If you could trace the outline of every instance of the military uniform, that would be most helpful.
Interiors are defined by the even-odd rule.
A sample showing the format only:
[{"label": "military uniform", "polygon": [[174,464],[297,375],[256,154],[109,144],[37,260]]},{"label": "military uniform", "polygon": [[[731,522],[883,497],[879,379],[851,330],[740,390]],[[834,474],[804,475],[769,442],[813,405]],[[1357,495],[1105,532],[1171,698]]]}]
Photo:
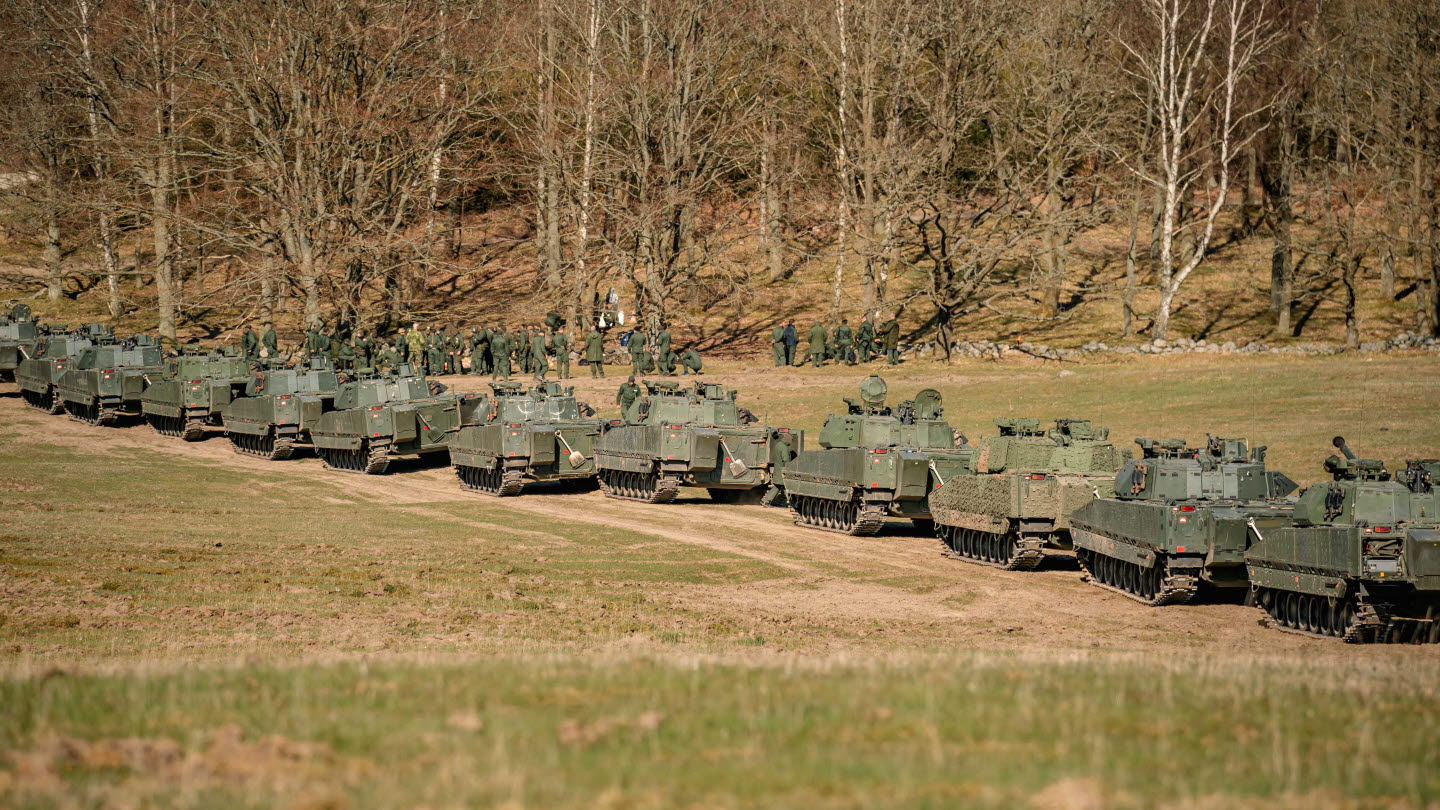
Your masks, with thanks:
[{"label": "military uniform", "polygon": [[336,368],[341,369],[354,369],[354,351],[352,346],[348,341],[338,340],[332,341],[336,347]]},{"label": "military uniform", "polygon": [[874,357],[874,343],[875,335],[873,323],[867,317],[858,326],[855,338],[857,359],[861,362],[869,363]]},{"label": "military uniform", "polygon": [[261,344],[264,348],[268,359],[278,359],[279,355],[278,340],[277,335],[272,326],[267,326],[266,330],[261,337]]},{"label": "military uniform", "polygon": [[493,366],[493,374],[495,379],[510,379],[511,373],[511,337],[502,331],[495,331],[490,338],[490,347]]},{"label": "military uniform", "polygon": [[701,375],[703,364],[700,355],[696,349],[690,346],[680,357],[680,362],[684,369],[686,374],[693,373],[697,375]]},{"label": "military uniform", "polygon": [[668,329],[661,329],[657,334],[655,340],[655,357],[660,373],[667,376],[673,376],[675,369],[675,358],[671,351],[671,336]]},{"label": "military uniform", "polygon": [[785,328],[783,324],[779,324],[772,330],[771,339],[773,359],[775,367],[780,367],[786,364],[785,360],[786,356],[785,347]]},{"label": "military uniform", "polygon": [[241,347],[243,356],[246,361],[254,361],[259,359],[259,339],[251,326],[247,325],[244,330],[241,337]]},{"label": "military uniform", "polygon": [[617,393],[616,402],[620,407],[622,419],[626,416],[631,406],[640,394],[640,386],[632,381],[628,381],[621,384]]},{"label": "military uniform", "polygon": [[604,356],[603,337],[597,329],[592,329],[586,338],[585,345],[586,361],[590,368],[592,377],[605,377],[604,364]]},{"label": "military uniform", "polygon": [[568,347],[568,337],[562,330],[553,334],[551,344],[556,359],[557,379],[570,379],[570,351]]},{"label": "military uniform", "polygon": [[393,346],[383,345],[378,352],[375,353],[372,364],[374,368],[377,372],[394,372],[398,367],[400,360],[398,353]]},{"label": "military uniform", "polygon": [[632,372],[638,375],[644,374],[642,356],[646,354],[647,342],[647,336],[644,331],[637,328],[631,334],[627,347],[632,360]]},{"label": "military uniform", "polygon": [[424,374],[428,373],[425,336],[417,326],[411,329],[407,335],[408,355],[408,363],[419,373]]},{"label": "military uniform", "polygon": [[837,361],[843,362],[847,365],[855,365],[855,355],[853,347],[854,338],[852,330],[846,323],[842,322],[836,329],[834,334],[835,354]]},{"label": "military uniform", "polygon": [[546,374],[548,370],[548,365],[546,347],[546,340],[542,332],[536,330],[531,333],[530,344],[531,363],[533,370],[534,379],[542,381],[546,379]]},{"label": "military uniform", "polygon": [[810,331],[808,349],[807,353],[815,367],[819,367],[823,365],[825,357],[826,331],[822,324],[816,323]]},{"label": "military uniform", "polygon": [[898,343],[900,328],[897,318],[893,318],[881,327],[879,335],[886,353],[888,365],[899,365]]}]

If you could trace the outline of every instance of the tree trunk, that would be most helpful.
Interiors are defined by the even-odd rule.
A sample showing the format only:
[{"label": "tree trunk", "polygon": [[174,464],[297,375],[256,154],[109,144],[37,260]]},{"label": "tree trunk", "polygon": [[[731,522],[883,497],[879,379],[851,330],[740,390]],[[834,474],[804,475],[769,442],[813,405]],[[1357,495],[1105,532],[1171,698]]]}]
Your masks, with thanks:
[{"label": "tree trunk", "polygon": [[58,301],[63,293],[62,229],[60,215],[60,203],[59,180],[52,170],[46,180],[44,239],[43,258],[46,270],[46,299],[51,302]]}]

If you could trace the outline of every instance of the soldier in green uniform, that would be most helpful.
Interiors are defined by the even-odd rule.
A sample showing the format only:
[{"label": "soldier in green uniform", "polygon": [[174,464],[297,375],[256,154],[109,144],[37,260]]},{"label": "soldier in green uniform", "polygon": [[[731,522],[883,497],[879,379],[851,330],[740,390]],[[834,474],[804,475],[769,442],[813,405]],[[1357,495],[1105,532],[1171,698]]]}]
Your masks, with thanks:
[{"label": "soldier in green uniform", "polygon": [[407,335],[408,355],[408,362],[416,371],[422,374],[429,373],[427,362],[426,345],[424,334],[418,324],[414,324]]},{"label": "soldier in green uniform", "polygon": [[642,358],[647,352],[647,334],[638,327],[632,331],[627,347],[632,360],[632,370],[634,374],[639,375],[646,373],[643,368],[643,362]]},{"label": "soldier in green uniform", "polygon": [[243,358],[247,361],[253,362],[259,359],[259,339],[251,325],[247,323],[241,336],[241,346]]},{"label": "soldier in green uniform", "polygon": [[512,356],[515,363],[522,373],[529,373],[530,369],[529,357],[530,352],[528,327],[523,326],[515,332],[512,342]]},{"label": "soldier in green uniform", "polygon": [[279,359],[280,352],[278,345],[278,337],[271,323],[266,323],[264,332],[261,337],[261,344],[264,349],[267,359],[274,361]]},{"label": "soldier in green uniform", "polygon": [[605,377],[603,335],[593,326],[586,338],[585,345],[586,361],[589,366],[592,377]]},{"label": "soldier in green uniform", "polygon": [[807,353],[814,367],[821,367],[824,363],[826,351],[826,331],[824,326],[817,322],[812,327],[809,334],[809,343]]},{"label": "soldier in green uniform", "polygon": [[404,327],[400,327],[394,337],[393,346],[401,363],[408,362],[409,350],[409,343],[407,337],[407,331]]},{"label": "soldier in green uniform", "polygon": [[568,345],[568,338],[563,330],[554,332],[551,341],[551,347],[556,359],[557,379],[570,379],[570,351]]},{"label": "soldier in green uniform", "polygon": [[511,337],[498,327],[490,335],[490,347],[494,379],[510,379],[511,373]]},{"label": "soldier in green uniform", "polygon": [[785,358],[785,345],[784,341],[785,333],[785,328],[783,323],[777,323],[771,334],[771,341],[774,366],[779,367],[786,365]]},{"label": "soldier in green uniform", "polygon": [[667,328],[663,328],[655,335],[655,356],[660,374],[673,377],[675,369],[675,358],[671,351],[671,335]]},{"label": "soldier in green uniform", "polygon": [[888,365],[899,365],[898,343],[900,332],[900,328],[897,317],[893,317],[879,329],[879,336],[886,353]]},{"label": "soldier in green uniform", "polygon": [[855,340],[857,357],[860,362],[867,363],[874,359],[874,344],[875,336],[874,327],[868,315],[864,315],[857,329]]},{"label": "soldier in green uniform", "polygon": [[471,366],[470,371],[472,375],[479,376],[489,372],[486,355],[489,347],[489,333],[487,328],[472,326],[469,335],[470,357]]},{"label": "soldier in green uniform", "polygon": [[684,369],[683,374],[687,375],[691,373],[698,375],[702,374],[703,363],[699,352],[692,346],[687,348],[680,356],[679,360]]},{"label": "soldier in green uniform", "polygon": [[621,384],[617,393],[616,402],[620,408],[622,418],[624,418],[630,407],[640,395],[640,388],[636,383],[636,377],[632,374],[626,382]]},{"label": "soldier in green uniform", "polygon": [[392,345],[381,344],[379,350],[375,352],[372,361],[372,368],[377,372],[386,373],[394,371],[399,365],[400,359],[396,350]]},{"label": "soldier in green uniform", "polygon": [[308,357],[314,357],[325,353],[328,348],[328,339],[324,339],[321,331],[313,327],[306,329],[306,335],[304,341],[305,350]]},{"label": "soldier in green uniform", "polygon": [[439,376],[446,373],[443,346],[443,336],[438,327],[431,326],[426,348],[427,365],[430,370],[430,375]]},{"label": "soldier in green uniform", "polygon": [[374,367],[376,359],[376,342],[365,330],[361,329],[356,332],[353,344],[357,364],[362,367]]},{"label": "soldier in green uniform", "polygon": [[447,363],[451,374],[463,374],[463,353],[462,349],[464,342],[459,327],[449,327],[446,340]]},{"label": "soldier in green uniform", "polygon": [[530,358],[534,379],[538,381],[545,381],[548,367],[546,339],[543,332],[538,329],[533,329],[530,334]]},{"label": "soldier in green uniform", "polygon": [[352,344],[348,341],[342,340],[338,338],[331,342],[335,349],[336,358],[335,363],[336,368],[349,370],[354,368],[355,364],[355,354]]},{"label": "soldier in green uniform", "polygon": [[854,336],[847,319],[842,318],[840,325],[835,329],[834,338],[835,351],[837,361],[853,366],[857,362],[853,346]]}]

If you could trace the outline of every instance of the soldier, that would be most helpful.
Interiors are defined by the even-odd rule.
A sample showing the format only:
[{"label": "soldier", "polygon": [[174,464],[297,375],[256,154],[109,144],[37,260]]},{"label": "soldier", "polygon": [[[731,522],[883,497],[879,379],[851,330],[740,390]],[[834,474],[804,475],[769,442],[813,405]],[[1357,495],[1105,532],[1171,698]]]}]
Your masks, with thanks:
[{"label": "soldier", "polygon": [[408,362],[418,373],[425,374],[430,372],[427,364],[426,343],[424,335],[418,323],[412,325],[407,337],[408,353]]},{"label": "soldier", "polygon": [[472,376],[480,376],[488,372],[485,360],[485,354],[488,349],[488,333],[483,329],[472,326],[468,340],[470,348],[470,372]]},{"label": "soldier", "polygon": [[826,329],[821,323],[817,322],[812,327],[809,334],[809,343],[807,353],[815,367],[821,367],[824,362],[826,350]]},{"label": "soldier", "polygon": [[498,325],[490,336],[490,346],[494,379],[510,379],[511,373],[511,339]]},{"label": "soldier", "polygon": [[863,316],[856,333],[855,340],[857,357],[860,362],[869,363],[874,357],[874,342],[875,336],[874,327],[868,315]]},{"label": "soldier", "polygon": [[356,332],[353,341],[355,360],[360,367],[373,367],[376,354],[375,341],[362,329]]},{"label": "soldier", "polygon": [[666,376],[674,376],[675,359],[671,351],[671,335],[667,328],[662,327],[655,337],[655,357],[660,373]]},{"label": "soldier", "polygon": [[643,369],[642,356],[647,354],[647,337],[644,331],[637,327],[631,333],[627,347],[632,360],[632,370],[634,374],[639,375],[646,373]]},{"label": "soldier", "polygon": [[458,327],[452,327],[447,338],[447,349],[451,374],[463,374],[463,347],[465,342]]},{"label": "soldier", "polygon": [[898,344],[900,329],[897,317],[893,317],[880,328],[879,335],[886,353],[888,365],[899,365]]},{"label": "soldier", "polygon": [[640,388],[636,383],[636,377],[632,374],[626,382],[621,385],[617,393],[616,402],[620,407],[621,415],[624,418],[631,406],[640,394]]},{"label": "soldier", "polygon": [[278,360],[280,354],[278,346],[278,338],[272,324],[268,322],[265,325],[265,330],[261,337],[261,344],[268,360]]},{"label": "soldier", "polygon": [[394,337],[393,345],[400,362],[408,362],[409,344],[407,338],[405,327],[400,327]]},{"label": "soldier", "polygon": [[586,338],[585,345],[586,361],[589,366],[592,377],[605,377],[604,362],[604,354],[603,337],[597,328],[592,327]]},{"label": "soldier", "polygon": [[692,345],[684,351],[680,357],[680,362],[684,369],[682,373],[688,375],[693,372],[696,375],[701,375],[703,365],[700,354]]},{"label": "soldier", "polygon": [[446,373],[444,351],[444,338],[438,327],[432,326],[429,331],[429,335],[426,348],[427,365],[432,376],[438,376]]},{"label": "soldier", "polygon": [[354,368],[355,355],[353,347],[350,342],[338,339],[338,338],[331,343],[335,346],[335,367],[338,369],[344,369],[349,370]]},{"label": "soldier", "polygon": [[772,354],[775,367],[780,367],[785,364],[785,327],[783,323],[777,323],[771,333]]},{"label": "soldier", "polygon": [[304,342],[304,347],[308,357],[313,357],[324,353],[328,346],[328,340],[321,341],[323,336],[320,331],[312,326],[306,330],[306,336]]},{"label": "soldier", "polygon": [[842,318],[840,324],[836,329],[834,335],[834,348],[838,362],[843,362],[847,365],[853,366],[856,362],[853,344],[854,336],[847,319]]},{"label": "soldier", "polygon": [[397,369],[400,363],[399,354],[394,346],[382,344],[380,349],[375,355],[373,359],[373,367],[378,372],[392,372]]},{"label": "soldier", "polygon": [[259,359],[259,339],[251,325],[247,323],[241,336],[241,346],[243,357],[246,361],[253,362]]},{"label": "soldier", "polygon": [[551,340],[551,344],[556,360],[558,379],[570,379],[570,351],[568,347],[568,338],[563,330],[555,332]]},{"label": "soldier", "polygon": [[530,350],[534,379],[538,381],[545,381],[548,364],[546,346],[547,341],[542,331],[535,329],[530,332]]},{"label": "soldier", "polygon": [[512,343],[512,355],[516,364],[520,369],[522,373],[530,373],[530,361],[529,326],[522,326],[515,334]]},{"label": "soldier", "polygon": [[786,323],[784,334],[785,356],[785,366],[793,366],[796,362],[796,350],[798,346],[798,331],[792,318]]}]

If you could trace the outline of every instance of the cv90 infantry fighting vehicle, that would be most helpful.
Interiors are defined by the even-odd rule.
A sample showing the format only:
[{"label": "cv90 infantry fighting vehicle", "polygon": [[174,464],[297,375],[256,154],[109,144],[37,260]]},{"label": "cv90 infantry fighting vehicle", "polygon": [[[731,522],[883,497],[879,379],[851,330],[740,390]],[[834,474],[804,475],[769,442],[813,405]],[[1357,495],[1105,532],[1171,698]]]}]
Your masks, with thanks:
[{"label": "cv90 infantry fighting vehicle", "polygon": [[331,409],[341,383],[326,357],[314,357],[306,367],[262,370],[255,373],[245,385],[243,395],[222,410],[221,417],[224,429],[236,452],[272,460],[284,460],[290,458],[298,446],[309,444],[311,430],[323,414]]},{"label": "cv90 infantry fighting vehicle", "polygon": [[322,415],[311,430],[311,437],[318,453],[329,468],[367,474],[382,474],[395,457],[448,452],[446,439],[462,425],[476,423],[476,412],[485,399],[472,394],[456,395],[443,393],[443,386],[416,375],[391,375],[343,383],[335,398],[334,409]]},{"label": "cv90 infantry fighting vehicle", "polygon": [[153,344],[139,346],[129,341],[123,344],[91,346],[82,350],[78,357],[60,377],[57,388],[68,412],[74,418],[89,424],[112,426],[118,423],[121,417],[138,415],[141,397],[152,376],[160,372],[163,360],[160,347]]},{"label": "cv90 infantry fighting vehicle", "polygon": [[64,372],[69,369],[83,349],[99,344],[113,341],[113,332],[97,324],[90,324],[84,329],[67,333],[49,334],[42,337],[29,357],[21,361],[15,375],[23,399],[29,406],[50,414],[57,414],[65,410],[57,385]]},{"label": "cv90 infantry fighting vehicle", "polygon": [[1297,499],[1292,525],[1256,530],[1257,537],[1246,556],[1255,602],[1270,615],[1279,628],[1313,635],[1337,637],[1350,642],[1440,643],[1440,494],[1434,487],[1440,473],[1440,459],[1410,460],[1393,480],[1381,461],[1357,459],[1339,436],[1333,441],[1345,457],[1330,456],[1325,465],[1334,481],[1309,487]]},{"label": "cv90 infantry fighting vehicle", "polygon": [[943,418],[943,402],[939,392],[928,388],[892,409],[885,405],[887,386],[879,376],[870,376],[860,383],[860,399],[846,398],[847,414],[830,414],[820,432],[820,448],[801,452],[783,471],[783,492],[797,524],[856,536],[873,535],[883,526],[887,515],[906,517],[925,532],[931,530],[930,491],[967,470],[974,452]]},{"label": "cv90 infantry fighting vehicle", "polygon": [[758,503],[778,477],[777,473],[803,446],[802,432],[756,424],[759,420],[736,402],[737,392],[715,383],[695,383],[693,387],[683,387],[678,381],[643,381],[648,394],[632,403],[623,418],[606,430],[594,452],[598,478],[606,496],[663,504],[674,500],[682,484],[706,488],[715,501],[734,503],[750,500]]},{"label": "cv90 infantry fighting vehicle", "polygon": [[1070,514],[1097,497],[1113,497],[1114,476],[1128,456],[1108,440],[1109,430],[1084,420],[1062,419],[1046,431],[1037,419],[996,418],[1000,434],[979,444],[969,474],[954,474],[928,497],[938,535],[954,556],[1011,570],[1034,570],[1044,559],[1044,549],[1071,549]]},{"label": "cv90 infantry fighting vehicle", "polygon": [[17,304],[0,321],[0,380],[13,379],[21,362],[34,353],[37,342],[43,337],[39,326],[31,317],[27,306]]},{"label": "cv90 infantry fighting vehicle", "polygon": [[238,396],[243,396],[251,375],[250,366],[235,354],[183,354],[167,360],[160,378],[151,382],[141,399],[141,410],[146,421],[159,433],[189,441],[197,441],[204,437],[208,426],[220,424],[220,413]]},{"label": "cv90 infantry fighting vehicle", "polygon": [[527,481],[584,481],[593,479],[596,471],[592,449],[601,432],[602,420],[589,418],[595,410],[575,399],[572,388],[561,388],[558,383],[545,383],[527,392],[519,382],[491,382],[492,393],[478,413],[486,423],[463,426],[447,439],[451,464],[464,489],[499,496],[518,495]]},{"label": "cv90 infantry fighting vehicle", "polygon": [[1091,582],[1155,606],[1190,602],[1203,583],[1220,588],[1243,588],[1248,585],[1244,556],[1255,527],[1268,528],[1288,523],[1293,503],[1280,500],[1294,491],[1297,485],[1282,473],[1265,470],[1265,446],[1248,449],[1246,440],[1208,437],[1204,449],[1192,449],[1179,439],[1137,439],[1144,457],[1127,461],[1114,480],[1115,498],[1095,499],[1071,515],[1071,532],[1079,561]]}]

